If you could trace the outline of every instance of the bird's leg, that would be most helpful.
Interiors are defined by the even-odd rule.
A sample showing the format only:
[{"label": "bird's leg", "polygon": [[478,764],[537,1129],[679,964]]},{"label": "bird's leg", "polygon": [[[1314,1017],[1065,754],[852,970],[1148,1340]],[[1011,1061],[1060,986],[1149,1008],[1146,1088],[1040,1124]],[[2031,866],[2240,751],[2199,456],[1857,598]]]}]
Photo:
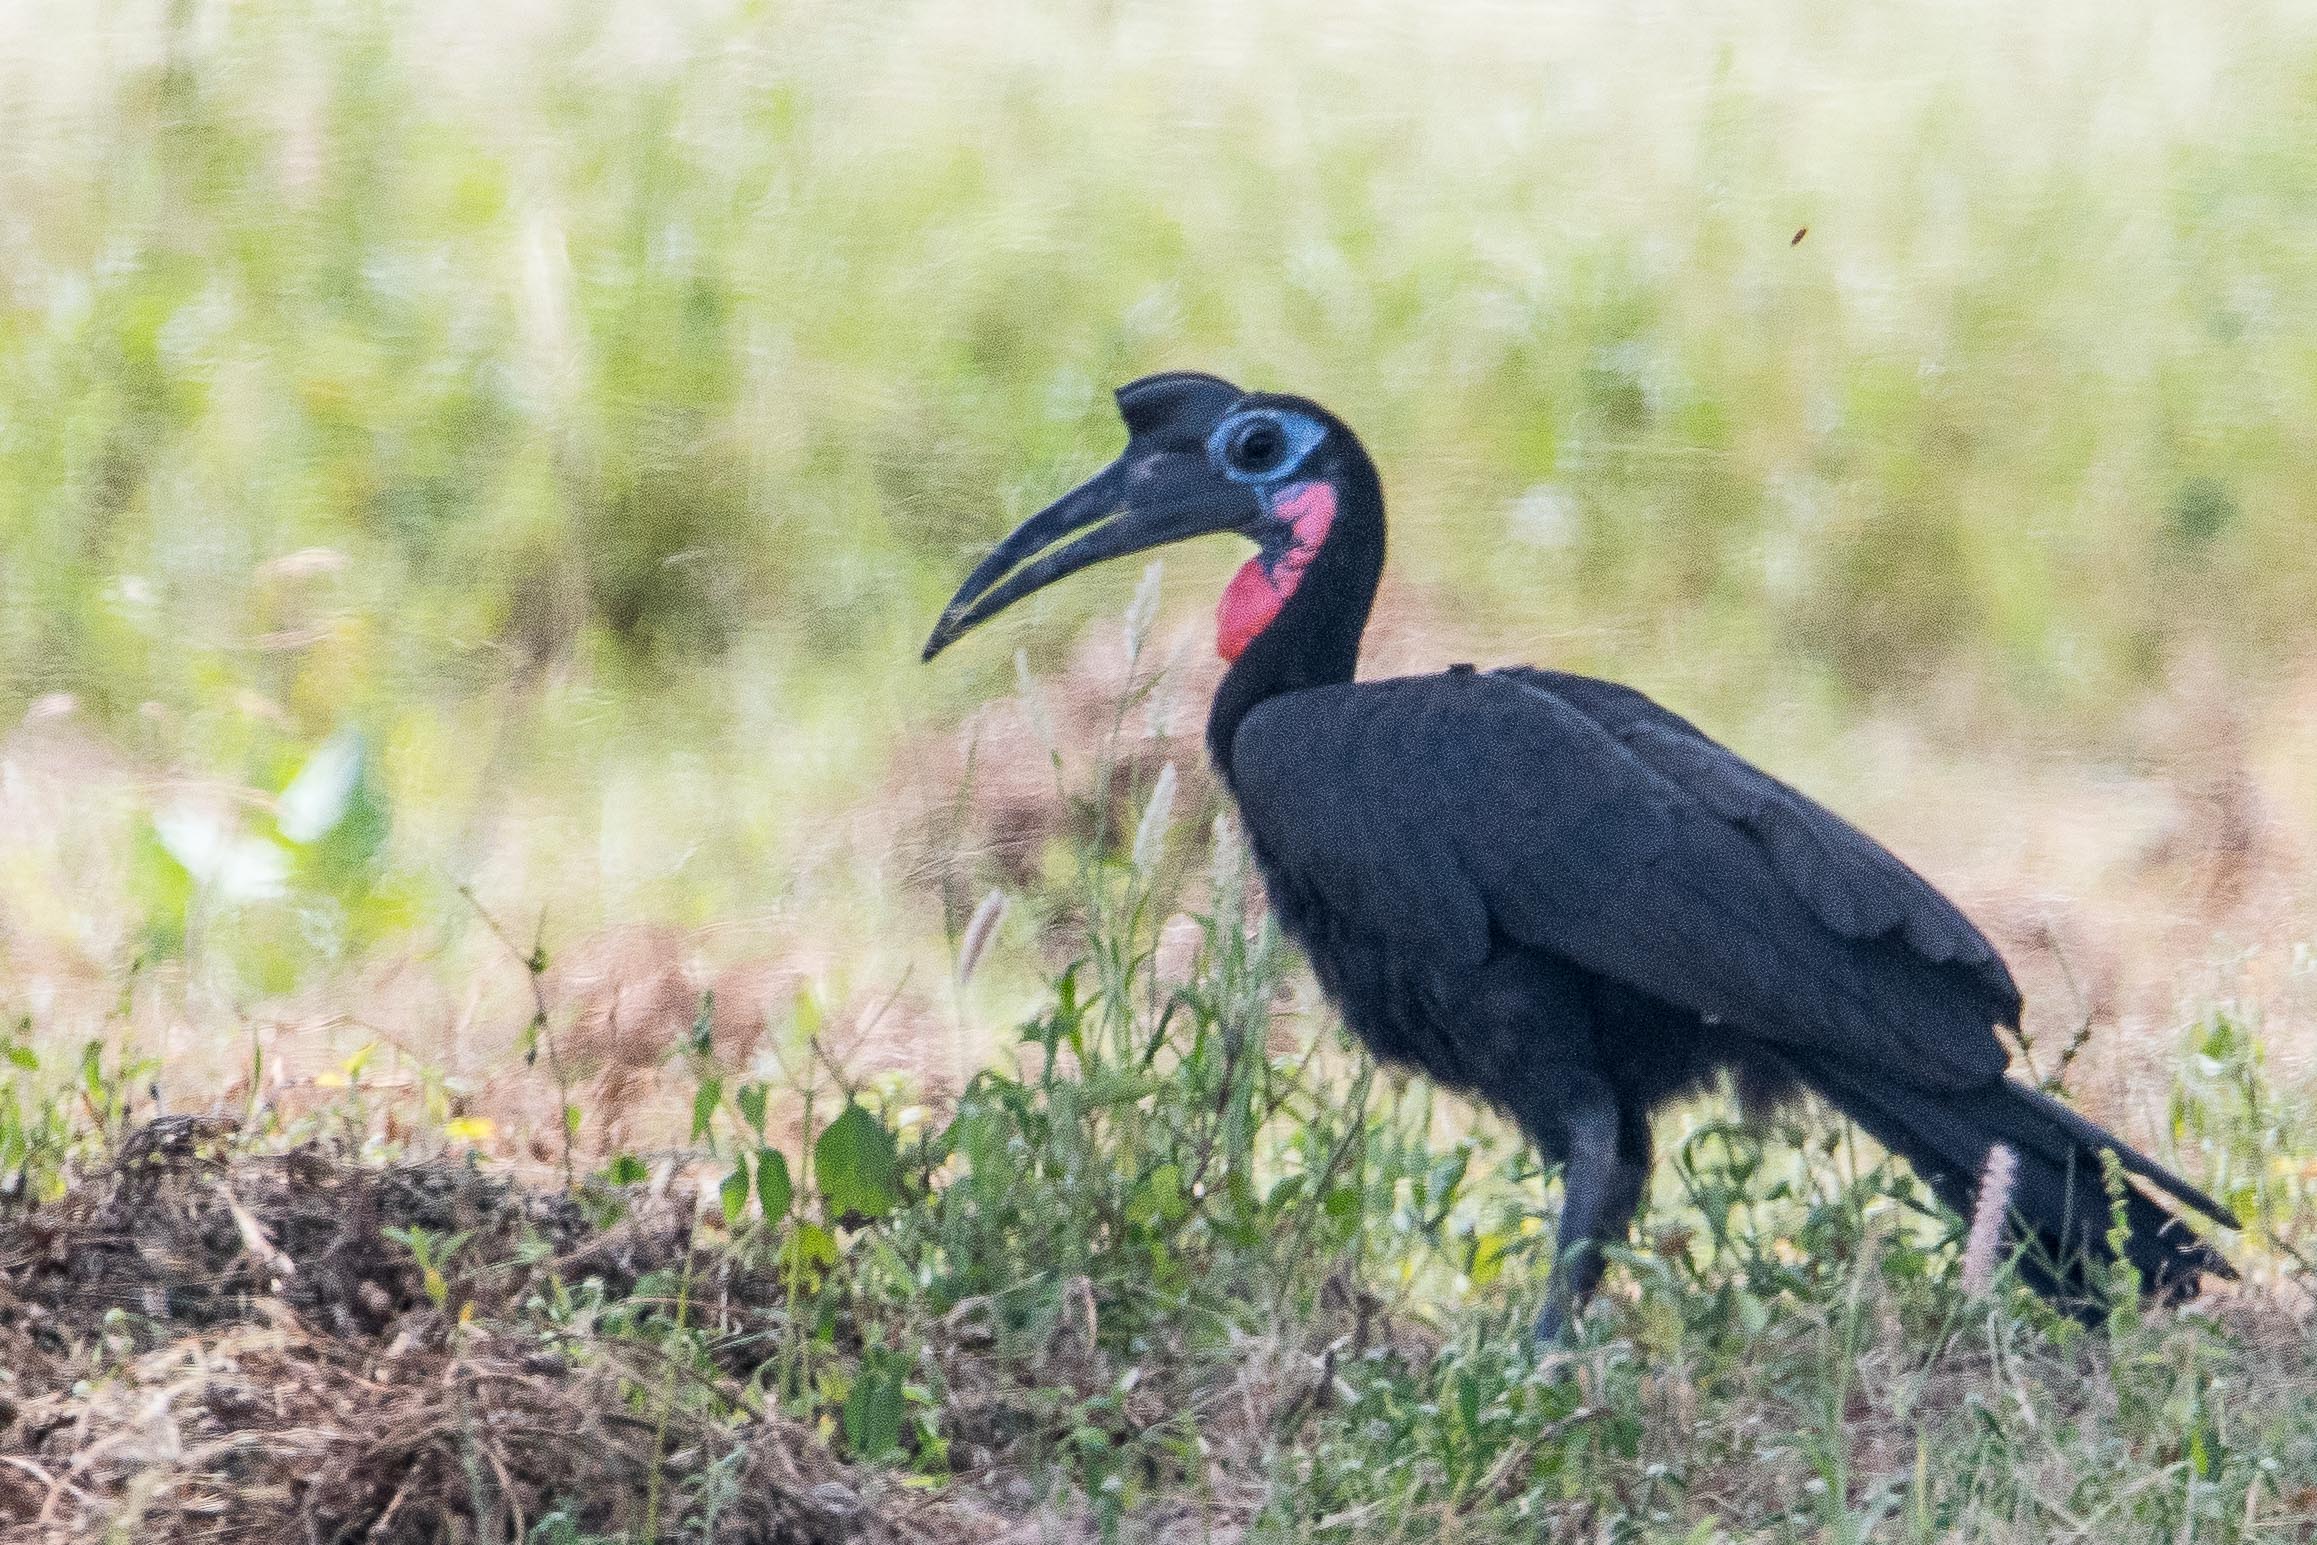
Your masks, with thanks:
[{"label": "bird's leg", "polygon": [[1539,1340],[1558,1340],[1566,1333],[1568,1321],[1588,1302],[1598,1286],[1606,1264],[1604,1246],[1627,1237],[1645,1191],[1650,1164],[1650,1140],[1646,1114],[1628,1107],[1618,1108],[1617,1139],[1609,1164],[1584,1179],[1584,1210],[1578,1208],[1580,1181],[1572,1144],[1572,1162],[1564,1169],[1564,1208],[1558,1234],[1559,1259],[1548,1283],[1547,1303],[1536,1324]]},{"label": "bird's leg", "polygon": [[1558,1341],[1565,1335],[1570,1321],[1596,1287],[1605,1265],[1601,1245],[1608,1227],[1622,1228],[1630,1217],[1630,1201],[1618,1217],[1622,1186],[1617,1146],[1620,1117],[1612,1092],[1596,1078],[1584,1074],[1563,1085],[1550,1125],[1522,1113],[1540,1147],[1563,1161],[1564,1202],[1557,1230],[1556,1258],[1548,1279],[1546,1301],[1534,1329],[1540,1341]]},{"label": "bird's leg", "polygon": [[1536,1089],[1517,1114],[1542,1153],[1563,1163],[1564,1202],[1558,1226],[1555,1263],[1548,1278],[1546,1300],[1534,1329],[1540,1342],[1560,1341],[1597,1287],[1606,1265],[1604,1245],[1626,1237],[1645,1189],[1650,1161],[1650,1136],[1645,1112],[1623,1108],[1608,1084],[1594,1073],[1563,1074],[1549,1092]]},{"label": "bird's leg", "polygon": [[1493,1055],[1470,1079],[1516,1120],[1544,1158],[1563,1165],[1564,1199],[1553,1265],[1536,1331],[1540,1339],[1557,1340],[1598,1284],[1605,1265],[1603,1244],[1623,1238],[1634,1216],[1650,1164],[1650,1138],[1644,1106],[1626,1107],[1599,1057],[1592,1004],[1575,973],[1532,955],[1504,952],[1488,961],[1464,1003],[1471,1044],[1485,1045]]}]

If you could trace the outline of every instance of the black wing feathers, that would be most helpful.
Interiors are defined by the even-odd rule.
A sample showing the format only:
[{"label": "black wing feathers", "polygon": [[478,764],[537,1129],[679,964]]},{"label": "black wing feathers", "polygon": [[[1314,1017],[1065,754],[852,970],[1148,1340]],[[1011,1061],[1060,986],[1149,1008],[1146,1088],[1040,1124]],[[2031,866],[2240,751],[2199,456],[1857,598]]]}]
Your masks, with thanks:
[{"label": "black wing feathers", "polygon": [[1724,748],[1683,719],[1629,687],[1581,676],[1523,668],[1501,672],[1575,706],[1715,814],[1741,827],[1765,850],[1781,878],[1838,934],[1863,940],[1896,932],[1913,951],[1932,961],[1969,966],[1989,995],[2008,1006],[2002,1022],[2016,1023],[2020,997],[2007,969],[1987,941],[1950,901],[1896,856],[1835,814]]},{"label": "black wing feathers", "polygon": [[1870,839],[1627,688],[1553,673],[1511,670],[1327,687],[1277,696],[1246,716],[1232,745],[1230,779],[1265,860],[1408,957],[1448,971],[1481,963],[1501,934],[1701,1014],[1727,1019],[1766,1040],[1881,1064],[1922,1087],[1967,1088],[2000,1076],[2005,1059],[1991,1025],[2017,1016],[2018,996],[1995,953],[1952,905]]}]

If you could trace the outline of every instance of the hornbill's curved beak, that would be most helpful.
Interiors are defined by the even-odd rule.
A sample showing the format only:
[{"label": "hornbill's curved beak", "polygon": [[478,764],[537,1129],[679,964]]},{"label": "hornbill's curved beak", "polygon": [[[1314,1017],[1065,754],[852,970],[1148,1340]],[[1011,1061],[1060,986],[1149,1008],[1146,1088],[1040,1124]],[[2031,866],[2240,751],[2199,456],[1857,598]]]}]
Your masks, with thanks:
[{"label": "hornbill's curved beak", "polygon": [[[921,656],[929,661],[956,638],[1023,597],[1094,563],[1205,534],[1248,529],[1262,516],[1262,506],[1251,490],[1216,473],[1205,454],[1206,433],[1242,395],[1238,388],[1211,376],[1178,373],[1135,382],[1117,393],[1131,436],[1125,452],[1107,468],[1015,529],[980,563],[947,604]],[[1078,539],[1056,547],[1079,531]]]}]

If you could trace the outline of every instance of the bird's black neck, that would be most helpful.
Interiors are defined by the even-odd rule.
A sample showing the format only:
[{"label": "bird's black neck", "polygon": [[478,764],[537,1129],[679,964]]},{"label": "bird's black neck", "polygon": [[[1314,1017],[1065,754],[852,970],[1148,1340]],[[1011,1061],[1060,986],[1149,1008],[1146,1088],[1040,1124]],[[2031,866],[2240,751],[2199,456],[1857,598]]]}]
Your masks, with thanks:
[{"label": "bird's black neck", "polygon": [[1211,757],[1228,782],[1231,776],[1230,749],[1239,724],[1258,704],[1282,693],[1353,680],[1360,644],[1381,573],[1385,544],[1381,483],[1364,453],[1352,451],[1331,478],[1340,499],[1336,522],[1278,616],[1249,642],[1224,677],[1210,711],[1206,737]]}]

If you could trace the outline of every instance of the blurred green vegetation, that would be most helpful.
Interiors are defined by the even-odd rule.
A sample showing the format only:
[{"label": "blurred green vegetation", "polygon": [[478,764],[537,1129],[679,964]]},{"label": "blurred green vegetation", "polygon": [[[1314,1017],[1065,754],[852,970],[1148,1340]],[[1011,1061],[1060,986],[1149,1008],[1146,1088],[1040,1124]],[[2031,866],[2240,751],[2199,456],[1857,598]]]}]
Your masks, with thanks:
[{"label": "blurred green vegetation", "polygon": [[[722,3],[457,6],[441,0],[27,0],[0,20],[0,722],[63,692],[145,765],[275,791],[331,737],[358,731],[403,872],[472,874],[483,813],[518,800],[567,848],[594,847],[615,903],[695,919],[741,910],[804,852],[807,817],[856,796],[907,726],[939,723],[1009,679],[1011,638],[1054,660],[1076,619],[1116,605],[1130,573],[1043,598],[938,674],[913,665],[926,620],[977,549],[1116,444],[1106,388],[1153,367],[1198,365],[1327,399],[1369,438],[1395,500],[1394,605],[1459,648],[1553,659],[1720,702],[1916,700],[1936,673],[2032,714],[2094,726],[2192,638],[2248,662],[2300,646],[2317,581],[2317,243],[2317,25],[2294,7],[1760,3],[1683,8],[1203,4]],[[719,855],[712,874],[619,860],[616,829],[676,808],[667,847]],[[1221,551],[1178,561],[1171,599],[1203,606]]]}]

